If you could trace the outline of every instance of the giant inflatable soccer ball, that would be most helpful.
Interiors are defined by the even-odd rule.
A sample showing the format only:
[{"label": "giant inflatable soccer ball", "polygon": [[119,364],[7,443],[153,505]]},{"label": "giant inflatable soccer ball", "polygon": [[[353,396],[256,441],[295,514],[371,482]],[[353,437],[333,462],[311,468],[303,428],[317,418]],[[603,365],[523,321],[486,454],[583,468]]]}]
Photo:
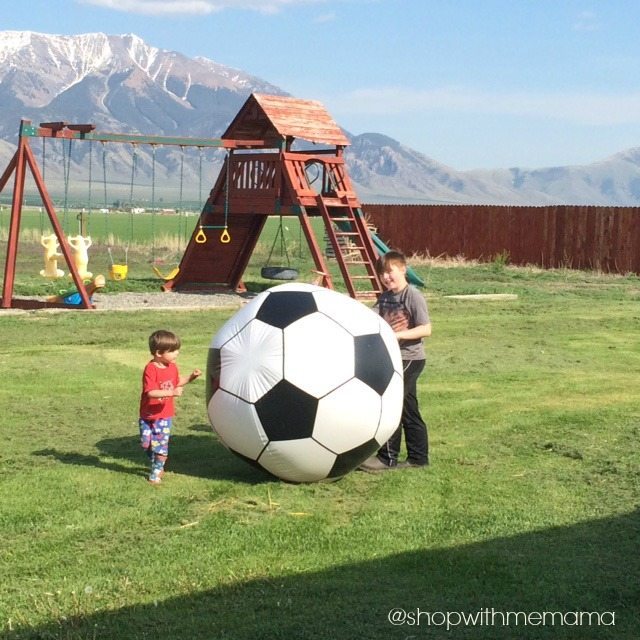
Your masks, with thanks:
[{"label": "giant inflatable soccer ball", "polygon": [[212,427],[227,448],[250,463],[256,464],[281,479],[293,482],[311,482],[342,477],[355,468],[387,441],[399,424],[403,394],[402,364],[397,340],[388,324],[369,308],[343,294],[309,284],[284,284],[262,292],[230,318],[213,338],[209,353],[207,369],[207,407]]}]

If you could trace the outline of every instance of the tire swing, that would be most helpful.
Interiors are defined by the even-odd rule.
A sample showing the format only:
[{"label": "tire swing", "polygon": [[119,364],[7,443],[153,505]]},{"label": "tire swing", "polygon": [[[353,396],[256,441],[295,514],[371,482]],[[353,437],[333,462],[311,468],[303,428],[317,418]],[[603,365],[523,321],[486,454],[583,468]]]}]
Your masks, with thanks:
[{"label": "tire swing", "polygon": [[[286,281],[296,280],[299,276],[298,270],[291,267],[289,255],[284,234],[283,218],[280,214],[278,227],[265,265],[261,269],[261,277],[266,279]],[[286,266],[271,266],[270,263],[275,247],[279,244],[280,248],[280,256],[286,258]]]}]

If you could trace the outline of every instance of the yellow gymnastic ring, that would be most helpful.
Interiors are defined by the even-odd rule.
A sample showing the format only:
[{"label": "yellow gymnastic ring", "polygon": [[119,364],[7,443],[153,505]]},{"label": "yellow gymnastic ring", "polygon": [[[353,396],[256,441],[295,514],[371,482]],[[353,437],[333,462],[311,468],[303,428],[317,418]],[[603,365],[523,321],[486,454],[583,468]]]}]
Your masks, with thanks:
[{"label": "yellow gymnastic ring", "polygon": [[207,237],[203,230],[203,226],[200,226],[199,231],[196,235],[195,238],[195,242],[199,244],[203,244],[207,242]]}]

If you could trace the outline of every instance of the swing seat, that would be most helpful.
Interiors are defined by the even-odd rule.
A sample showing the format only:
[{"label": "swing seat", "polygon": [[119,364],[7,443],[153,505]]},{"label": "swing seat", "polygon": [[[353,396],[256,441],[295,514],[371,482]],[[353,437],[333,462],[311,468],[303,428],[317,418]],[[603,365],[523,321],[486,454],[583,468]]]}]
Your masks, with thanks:
[{"label": "swing seat", "polygon": [[128,274],[128,265],[112,264],[109,271],[110,279],[118,281],[125,280]]},{"label": "swing seat", "polygon": [[179,267],[174,268],[167,274],[163,274],[156,266],[152,266],[154,273],[160,278],[166,281],[172,280],[178,275],[179,271]]},{"label": "swing seat", "polygon": [[298,279],[299,275],[298,270],[289,267],[277,266],[266,266],[261,268],[261,277],[274,280],[284,280],[289,281]]},{"label": "swing seat", "polygon": [[152,268],[155,274],[160,278],[166,281],[172,280],[178,275],[179,271],[179,267],[174,267],[168,274],[164,274],[154,265]]}]

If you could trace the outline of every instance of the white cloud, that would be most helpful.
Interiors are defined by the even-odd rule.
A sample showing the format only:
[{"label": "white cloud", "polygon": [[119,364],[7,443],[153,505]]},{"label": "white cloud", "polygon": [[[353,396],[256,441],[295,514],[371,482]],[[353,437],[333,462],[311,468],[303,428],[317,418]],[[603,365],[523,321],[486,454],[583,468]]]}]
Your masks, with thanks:
[{"label": "white cloud", "polygon": [[492,92],[459,87],[443,87],[430,90],[417,90],[401,87],[383,87],[356,90],[338,95],[326,100],[335,114],[378,115],[392,114],[397,117],[403,114],[443,111],[453,112],[555,119],[583,125],[612,125],[640,123],[640,93],[616,94],[577,92]]},{"label": "white cloud", "polygon": [[196,15],[209,14],[227,9],[236,9],[257,11],[263,13],[275,13],[289,6],[324,2],[327,0],[79,0],[80,2],[128,13],[134,13],[148,15]]},{"label": "white cloud", "polygon": [[597,21],[597,17],[595,13],[591,11],[582,11],[578,16],[576,20],[573,25],[573,30],[578,31],[594,31],[598,30],[599,26]]},{"label": "white cloud", "polygon": [[323,14],[319,15],[314,19],[314,23],[326,23],[335,21],[337,16],[335,12],[330,12]]}]

